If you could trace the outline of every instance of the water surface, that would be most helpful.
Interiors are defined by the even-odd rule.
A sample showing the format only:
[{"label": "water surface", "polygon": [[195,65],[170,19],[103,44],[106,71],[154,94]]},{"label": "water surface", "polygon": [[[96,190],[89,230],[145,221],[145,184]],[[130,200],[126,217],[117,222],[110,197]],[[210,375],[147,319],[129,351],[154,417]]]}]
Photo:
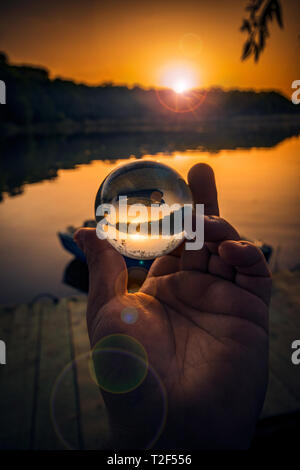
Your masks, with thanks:
[{"label": "water surface", "polygon": [[173,167],[185,177],[190,167],[199,162],[209,163],[215,171],[219,194],[221,215],[229,220],[245,236],[262,240],[274,246],[275,254],[272,263],[275,269],[292,268],[300,263],[299,233],[300,225],[300,137],[291,137],[279,143],[252,148],[247,144],[243,149],[237,146],[216,144],[212,149],[193,136],[193,144],[189,140],[174,144],[158,135],[157,141],[148,140],[144,145],[142,136],[132,137],[130,141],[123,136],[113,138],[113,152],[106,141],[93,141],[82,138],[79,143],[56,139],[39,143],[22,140],[8,146],[1,162],[1,184],[2,201],[0,205],[1,238],[0,251],[1,266],[0,277],[1,292],[0,302],[9,304],[31,300],[42,292],[58,296],[68,295],[78,291],[63,282],[64,272],[73,257],[62,248],[56,234],[69,225],[80,226],[85,219],[93,218],[94,199],[99,186],[105,176],[115,167],[137,157],[160,161]]}]

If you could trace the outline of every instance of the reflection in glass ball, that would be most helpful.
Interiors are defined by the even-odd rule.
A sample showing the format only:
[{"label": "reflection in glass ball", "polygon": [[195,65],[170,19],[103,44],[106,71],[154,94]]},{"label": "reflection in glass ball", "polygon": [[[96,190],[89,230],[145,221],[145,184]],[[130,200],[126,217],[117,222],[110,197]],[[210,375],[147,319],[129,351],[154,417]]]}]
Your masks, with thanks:
[{"label": "reflection in glass ball", "polygon": [[[173,169],[163,164],[151,161],[137,161],[117,168],[107,176],[99,188],[95,202],[96,222],[107,232],[107,240],[122,254],[128,257],[138,259],[152,259],[172,251],[179,245],[184,237],[183,223],[178,224],[178,220],[182,222],[184,204],[192,204],[192,197],[189,187],[181,176]],[[114,211],[98,211],[99,206],[105,205],[110,205]]]}]

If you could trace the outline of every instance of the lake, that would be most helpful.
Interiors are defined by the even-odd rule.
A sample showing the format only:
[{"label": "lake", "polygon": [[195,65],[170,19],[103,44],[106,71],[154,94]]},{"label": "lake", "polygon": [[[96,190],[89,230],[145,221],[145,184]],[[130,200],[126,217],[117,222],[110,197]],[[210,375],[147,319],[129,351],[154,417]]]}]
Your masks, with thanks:
[{"label": "lake", "polygon": [[269,136],[266,142],[260,140],[254,147],[248,142],[245,146],[218,140],[217,136],[208,143],[195,136],[177,136],[173,140],[167,136],[157,135],[145,137],[141,134],[135,136],[87,137],[76,139],[46,139],[42,140],[20,139],[2,144],[0,189],[2,197],[0,204],[1,237],[0,254],[1,263],[0,280],[1,287],[0,302],[7,304],[30,301],[40,294],[63,296],[79,292],[63,282],[65,269],[73,258],[61,246],[56,233],[69,225],[80,226],[84,220],[93,218],[94,199],[99,186],[106,175],[118,165],[131,161],[138,157],[162,162],[174,168],[185,177],[190,167],[199,162],[209,163],[214,169],[218,186],[221,215],[232,223],[244,236],[261,240],[272,245],[275,251],[271,264],[275,270],[296,267],[300,262],[299,234],[300,228],[300,136],[288,137],[277,142],[275,136]]}]

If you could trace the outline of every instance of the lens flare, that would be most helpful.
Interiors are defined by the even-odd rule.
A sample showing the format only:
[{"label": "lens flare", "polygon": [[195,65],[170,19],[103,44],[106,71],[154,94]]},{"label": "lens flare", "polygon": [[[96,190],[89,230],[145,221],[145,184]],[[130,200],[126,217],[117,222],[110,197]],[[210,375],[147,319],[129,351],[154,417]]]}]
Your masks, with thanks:
[{"label": "lens flare", "polygon": [[[123,438],[126,442],[129,428],[126,424],[118,429],[117,436],[111,427],[108,413],[97,384],[90,375],[91,361],[91,356],[90,352],[77,357],[64,368],[54,383],[51,395],[51,418],[54,429],[59,439],[68,450],[106,450],[115,448],[114,441],[122,448]],[[152,448],[164,429],[167,411],[167,397],[164,385],[155,369],[148,362],[147,371],[147,383],[141,382],[143,389],[142,399],[137,405],[137,413],[144,413],[140,425],[140,429],[135,429],[135,433],[140,433],[144,436],[140,446],[143,450]],[[134,353],[125,352],[118,350],[119,355],[123,354],[140,364],[142,370],[145,365],[145,358]],[[80,407],[76,407],[76,397],[69,392],[73,389],[74,380],[77,382],[80,400]],[[110,350],[100,348],[99,351],[94,351],[94,358],[106,356]],[[155,417],[152,412],[153,396],[156,396]],[[79,433],[78,423],[85,423]],[[134,391],[128,393],[135,393]]]},{"label": "lens flare", "polygon": [[126,307],[122,310],[121,314],[121,318],[124,323],[129,324],[133,324],[137,321],[138,317],[138,310],[133,307]]},{"label": "lens flare", "polygon": [[186,33],[180,38],[179,47],[180,50],[186,57],[193,58],[199,54],[202,50],[203,48],[203,44],[202,40],[199,35],[198,35],[194,33]]},{"label": "lens flare", "polygon": [[100,340],[93,349],[90,364],[91,376],[98,386],[105,391],[116,394],[127,393],[138,387],[146,377],[148,369],[148,357],[145,349],[136,339],[130,336],[122,334],[112,334]]}]

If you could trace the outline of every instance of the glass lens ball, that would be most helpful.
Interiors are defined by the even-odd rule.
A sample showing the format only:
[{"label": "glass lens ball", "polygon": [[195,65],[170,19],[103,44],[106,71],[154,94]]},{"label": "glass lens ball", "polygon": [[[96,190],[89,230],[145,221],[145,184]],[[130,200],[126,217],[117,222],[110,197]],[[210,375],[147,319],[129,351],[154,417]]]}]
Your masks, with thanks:
[{"label": "glass lens ball", "polygon": [[[184,204],[192,204],[192,196],[189,187],[181,176],[174,170],[166,165],[151,161],[136,161],[116,168],[104,179],[97,193],[95,203],[95,211],[98,227],[100,221],[107,233],[107,239],[118,252],[130,258],[141,259],[152,259],[173,251],[184,239],[183,223],[178,225],[178,220],[183,220],[183,210]],[[98,211],[99,206],[106,207],[107,204],[114,209]]]}]

